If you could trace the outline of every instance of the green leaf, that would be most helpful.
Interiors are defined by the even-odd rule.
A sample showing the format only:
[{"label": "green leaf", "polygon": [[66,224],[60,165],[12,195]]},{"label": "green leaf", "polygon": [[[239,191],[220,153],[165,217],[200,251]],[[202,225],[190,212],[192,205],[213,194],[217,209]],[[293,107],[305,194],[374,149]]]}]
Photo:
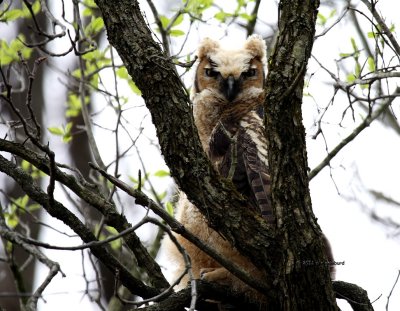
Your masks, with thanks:
[{"label": "green leaf", "polygon": [[19,218],[16,213],[8,214],[10,213],[6,213],[4,214],[6,223],[9,228],[14,229],[19,223]]},{"label": "green leaf", "polygon": [[41,205],[36,203],[29,205],[28,208],[29,212],[33,212],[39,209],[40,209]]},{"label": "green leaf", "polygon": [[25,209],[25,207],[26,207],[29,200],[29,199],[28,195],[23,195],[25,196],[20,197],[16,199],[15,199],[13,204],[14,204],[19,207],[23,209]]},{"label": "green leaf", "polygon": [[118,232],[114,227],[108,226],[103,227],[111,234],[113,235],[117,235],[118,233]]},{"label": "green leaf", "polygon": [[33,4],[32,9],[35,15],[39,13],[41,9],[40,1],[36,0],[37,1]]},{"label": "green leaf", "polygon": [[187,3],[186,11],[189,12],[194,15],[197,16],[201,15],[206,9],[210,8],[214,1],[212,0],[189,0],[188,5]]},{"label": "green leaf", "polygon": [[94,35],[104,28],[104,22],[102,18],[101,17],[97,17],[97,18],[92,17],[92,19],[90,23],[85,27],[85,33],[90,36],[93,35]]},{"label": "green leaf", "polygon": [[67,106],[66,116],[69,117],[75,117],[79,115],[81,111],[81,105],[80,100],[76,94],[70,93],[68,97]]},{"label": "green leaf", "polygon": [[103,17],[97,17],[92,23],[93,32],[99,32],[104,26],[104,22],[102,18]]},{"label": "green leaf", "polygon": [[[111,242],[110,243],[111,248],[114,250],[120,249],[122,245],[122,241],[121,238],[118,238],[118,239]],[[118,231],[114,228],[109,226],[105,226],[105,229],[113,236],[118,235]],[[101,239],[102,240],[106,238],[104,235],[103,235]]]},{"label": "green leaf", "polygon": [[353,54],[351,53],[341,53],[338,55],[342,58],[345,58],[350,56]]},{"label": "green leaf", "polygon": [[141,96],[142,94],[140,90],[131,78],[128,73],[126,68],[125,67],[121,67],[116,71],[116,75],[120,78],[128,81],[128,85],[129,85],[131,89],[136,95]]},{"label": "green leaf", "polygon": [[48,127],[47,130],[48,128],[49,132],[53,134],[58,136],[62,136],[64,134],[64,130],[60,127]]},{"label": "green leaf", "polygon": [[165,191],[159,194],[157,194],[157,196],[158,200],[162,201],[166,196],[167,195],[167,191]]},{"label": "green leaf", "polygon": [[51,127],[47,129],[51,132],[49,133],[51,133],[58,136],[62,136],[62,140],[64,143],[68,143],[72,140],[72,136],[71,131],[73,124],[72,122],[68,122],[66,126],[58,127]]},{"label": "green leaf", "polygon": [[1,64],[2,66],[7,65],[12,62],[15,61],[19,61],[20,59],[18,52],[20,52],[23,58],[26,60],[30,58],[32,51],[33,50],[25,46],[22,42],[25,41],[25,37],[21,34],[19,37],[13,40],[8,44],[5,40],[0,40],[0,54]]},{"label": "green leaf", "polygon": [[31,165],[28,161],[24,160],[23,159],[21,163],[21,167],[24,171],[28,171]]},{"label": "green leaf", "polygon": [[176,37],[180,36],[185,35],[185,32],[181,30],[176,29],[172,29],[170,32],[170,35],[174,37]]},{"label": "green leaf", "polygon": [[173,27],[177,26],[183,22],[184,16],[183,14],[180,14],[176,19],[172,25],[172,27]]},{"label": "green leaf", "polygon": [[111,248],[114,250],[119,250],[122,246],[122,242],[121,238],[118,239],[111,242],[110,243]]},{"label": "green leaf", "polygon": [[70,133],[72,128],[73,124],[72,122],[68,122],[65,127],[65,131],[66,133]]},{"label": "green leaf", "polygon": [[82,11],[82,15],[85,17],[88,17],[93,15],[93,13],[92,9],[88,8],[86,8]]},{"label": "green leaf", "polygon": [[159,170],[153,174],[155,175],[153,176],[162,177],[170,176],[170,173],[167,171],[163,170]]},{"label": "green leaf", "polygon": [[248,21],[252,21],[254,18],[254,16],[252,15],[250,15],[246,13],[241,13],[239,16],[244,19]]},{"label": "green leaf", "polygon": [[170,20],[171,19],[169,19],[165,16],[164,15],[160,15],[159,18],[161,22],[163,29],[166,29],[169,24]]},{"label": "green leaf", "polygon": [[[39,0],[36,0],[33,4],[31,9],[35,15],[39,12],[41,7],[40,4]],[[31,13],[27,6],[25,4],[22,10],[22,16],[25,18],[32,18]]]},{"label": "green leaf", "polygon": [[355,67],[355,75],[356,77],[360,77],[361,73],[361,66],[359,62],[356,62]]},{"label": "green leaf", "polygon": [[353,37],[349,40],[351,40],[351,42],[354,52],[357,52],[358,50],[358,48],[355,40]]},{"label": "green leaf", "polygon": [[5,12],[2,17],[2,20],[5,22],[9,22],[17,19],[23,16],[22,11],[23,10],[17,9],[13,9],[15,10],[10,10]]},{"label": "green leaf", "polygon": [[219,12],[214,15],[214,18],[221,22],[225,22],[225,21],[227,17],[227,13],[226,13],[222,11]]},{"label": "green leaf", "polygon": [[321,13],[319,11],[317,15],[318,21],[321,25],[325,25],[327,21],[327,18]]},{"label": "green leaf", "polygon": [[121,68],[117,69],[116,74],[119,78],[123,79],[127,79],[131,77],[128,74],[126,67],[119,67]]},{"label": "green leaf", "polygon": [[10,254],[13,252],[13,243],[9,241],[6,241],[6,251],[9,255]]},{"label": "green leaf", "polygon": [[174,217],[174,209],[172,203],[168,201],[167,203],[166,201],[165,208],[167,212],[170,216]]},{"label": "green leaf", "polygon": [[372,57],[368,57],[367,63],[368,61],[368,67],[371,72],[375,72],[376,68],[375,64],[375,60]]},{"label": "green leaf", "polygon": [[83,3],[84,5],[88,7],[97,8],[97,6],[94,0],[84,0]]},{"label": "green leaf", "polygon": [[142,92],[141,91],[134,82],[133,80],[130,80],[128,83],[132,91],[136,94],[140,96],[142,95]]},{"label": "green leaf", "polygon": [[350,83],[354,82],[356,78],[354,74],[351,73],[347,75],[346,80],[349,84]]}]

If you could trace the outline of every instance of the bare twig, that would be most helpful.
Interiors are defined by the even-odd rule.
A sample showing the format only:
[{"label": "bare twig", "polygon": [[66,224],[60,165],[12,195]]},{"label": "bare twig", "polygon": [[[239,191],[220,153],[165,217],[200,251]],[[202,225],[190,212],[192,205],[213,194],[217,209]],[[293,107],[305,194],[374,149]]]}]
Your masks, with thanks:
[{"label": "bare twig", "polygon": [[171,228],[175,232],[181,235],[193,244],[202,250],[211,257],[244,282],[256,289],[261,291],[266,290],[265,285],[258,282],[252,278],[245,272],[235,264],[230,261],[230,260],[223,257],[208,245],[188,231],[184,226],[171,216],[161,207],[155,202],[149,198],[143,193],[134,189],[128,185],[112,176],[92,163],[90,163],[91,167],[99,171],[103,177],[104,177],[119,188],[136,199],[136,202],[141,205],[146,206],[163,219]]},{"label": "bare twig", "polygon": [[400,276],[400,272],[399,270],[396,278],[396,279],[390,292],[387,298],[386,309],[386,311],[390,310],[389,309],[389,305],[390,299],[394,290],[394,289],[396,286]]},{"label": "bare twig", "polygon": [[350,8],[346,7],[341,14],[329,27],[325,28],[323,32],[315,36],[314,39],[315,40],[325,35],[336,25],[343,19],[349,10],[349,9]]},{"label": "bare twig", "polygon": [[251,16],[252,17],[249,21],[246,26],[247,37],[253,34],[255,29],[255,26],[257,22],[258,17],[258,13],[261,1],[262,0],[256,0],[255,3]]},{"label": "bare twig", "polygon": [[[61,171],[55,166],[54,173],[55,179],[65,185],[83,200],[98,210],[105,217],[107,225],[112,226],[120,232],[131,227],[125,216],[120,214],[113,203],[108,201],[95,189],[86,186],[80,183],[72,176]],[[133,232],[123,237],[130,250],[134,253],[140,267],[146,270],[146,271],[153,280],[156,287],[165,288],[168,283],[162,274],[159,266],[151,256],[141,242],[138,236]],[[44,172],[49,174],[50,164],[48,160],[27,149],[20,144],[14,143],[0,139],[0,150],[10,152],[23,158]]]},{"label": "bare twig", "polygon": [[168,55],[170,54],[170,50],[168,36],[168,32],[164,28],[161,21],[160,16],[160,15],[152,0],[147,0],[147,2],[151,10],[156,23],[161,35],[162,42],[164,49],[165,53]]},{"label": "bare twig", "polygon": [[376,11],[375,4],[377,4],[372,1],[364,0],[361,0],[368,8],[371,12],[381,28],[383,32],[387,37],[388,38],[397,54],[398,57],[400,57],[400,46],[396,39],[394,37],[392,33],[389,28],[383,20],[379,13]]},{"label": "bare twig", "polygon": [[[123,298],[117,292],[115,293],[118,298],[126,304],[130,304],[132,305],[139,306],[153,301],[157,301],[173,292],[173,287],[179,283],[187,272],[191,281],[192,295],[192,299],[191,304],[190,311],[194,311],[197,299],[197,295],[196,284],[192,271],[191,267],[190,258],[184,248],[180,244],[176,238],[171,232],[169,228],[156,219],[149,217],[145,217],[146,222],[152,223],[158,226],[164,230],[169,236],[171,240],[181,254],[185,263],[185,269],[177,279],[166,289],[158,295],[149,299],[138,301],[130,301]],[[116,285],[115,288],[119,288]]]},{"label": "bare twig", "polygon": [[26,310],[33,311],[37,309],[37,301],[41,296],[43,292],[50,283],[56,274],[60,272],[64,278],[65,274],[61,270],[59,264],[51,260],[36,248],[30,244],[24,241],[24,237],[20,234],[16,232],[9,229],[6,225],[4,219],[0,216],[0,235],[7,240],[22,247],[25,251],[32,255],[37,259],[44,264],[49,268],[49,272],[47,276],[41,284],[35,291],[31,297],[27,300],[26,305]]},{"label": "bare twig", "polygon": [[[33,181],[30,175],[20,169],[13,163],[0,155],[0,171],[13,178],[30,198],[43,206],[50,215],[62,221],[70,227],[75,233],[79,235],[84,242],[88,243],[97,240],[92,232],[71,212],[59,202],[55,199],[53,205],[48,204],[49,200],[48,195],[44,192]],[[125,286],[145,298],[151,297],[159,294],[160,290],[146,285],[141,281],[136,278],[109,252],[107,248],[100,246],[93,246],[91,249],[92,253],[106,266],[112,271],[116,271],[118,269],[121,273],[121,280]],[[159,277],[154,267],[145,266],[148,273],[153,273]],[[155,282],[161,289],[163,284],[168,284],[168,282],[163,282],[162,278]],[[128,238],[127,244],[132,245]],[[132,237],[132,233],[126,237]]]},{"label": "bare twig", "polygon": [[[310,180],[316,176],[324,167],[328,165],[333,158],[350,142],[355,138],[367,127],[387,109],[393,101],[395,97],[392,97],[387,99],[385,103],[384,103],[376,110],[372,114],[367,116],[359,126],[349,135],[344,139],[327,155],[325,159],[310,172],[308,176]],[[397,87],[394,94],[400,94],[400,87]]]}]

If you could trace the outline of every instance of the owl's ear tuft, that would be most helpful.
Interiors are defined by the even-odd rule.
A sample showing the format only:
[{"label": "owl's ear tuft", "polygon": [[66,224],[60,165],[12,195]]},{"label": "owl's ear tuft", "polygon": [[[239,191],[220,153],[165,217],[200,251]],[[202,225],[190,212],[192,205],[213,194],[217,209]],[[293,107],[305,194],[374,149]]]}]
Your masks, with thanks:
[{"label": "owl's ear tuft", "polygon": [[245,47],[253,56],[253,57],[258,58],[264,63],[266,62],[266,44],[265,42],[260,35],[252,35],[246,40]]},{"label": "owl's ear tuft", "polygon": [[198,57],[200,61],[204,58],[207,57],[208,57],[209,54],[214,52],[214,51],[220,47],[219,43],[216,41],[212,39],[207,37],[208,38],[203,39],[198,49]]}]

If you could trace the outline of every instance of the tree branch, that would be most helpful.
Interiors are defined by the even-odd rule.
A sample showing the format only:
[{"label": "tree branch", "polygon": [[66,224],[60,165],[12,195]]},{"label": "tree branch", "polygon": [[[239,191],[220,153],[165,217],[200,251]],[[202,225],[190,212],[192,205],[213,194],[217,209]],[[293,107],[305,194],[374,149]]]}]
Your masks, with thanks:
[{"label": "tree branch", "polygon": [[[121,0],[111,2],[103,0],[95,1],[102,12],[110,42],[117,50],[133,79],[141,90],[147,107],[150,111],[158,136],[164,158],[179,186],[206,217],[210,226],[221,234],[243,254],[248,254],[255,265],[266,271],[267,275],[275,275],[275,267],[271,264],[268,254],[280,252],[281,248],[277,246],[270,227],[252,211],[243,208],[246,204],[238,193],[234,191],[230,183],[222,180],[212,167],[201,146],[194,123],[189,99],[171,61],[167,58],[153,38],[143,18],[137,1]],[[245,232],[254,232],[250,238]],[[272,284],[270,290],[267,294],[273,294]],[[271,281],[276,276],[271,276]]]},{"label": "tree branch", "polygon": [[[375,5],[376,3],[371,2],[367,0],[361,0],[368,8],[371,12],[386,36],[387,36],[399,58],[400,56],[400,46],[398,42],[397,42],[389,28],[376,10]],[[381,31],[378,28],[377,31]]]},{"label": "tree branch", "polygon": [[213,249],[191,233],[180,223],[173,217],[169,215],[166,211],[142,192],[134,189],[103,170],[91,163],[91,167],[99,171],[101,175],[129,195],[135,198],[137,203],[150,209],[167,223],[173,231],[181,235],[202,250],[236,276],[244,282],[261,291],[266,290],[268,286],[259,283],[252,278],[238,266],[227,258],[222,257],[217,251]]},{"label": "tree branch", "polygon": [[[97,190],[94,186],[81,179],[81,183],[74,177],[63,172],[57,166],[54,169],[54,176],[55,180],[65,185],[79,197],[90,205],[94,207],[104,215],[106,223],[121,232],[131,227],[125,216],[118,213],[115,206],[104,198]],[[170,285],[162,274],[159,266],[151,256],[150,256],[138,237],[133,231],[129,234],[124,236],[124,240],[135,255],[138,262],[139,267],[143,268],[149,274],[155,287],[160,288],[166,288]],[[6,140],[0,139],[0,150],[9,152],[22,158],[32,164],[40,170],[47,174],[50,172],[50,164],[47,158],[40,156],[34,152],[26,148],[21,144],[10,142]]]},{"label": "tree branch", "polygon": [[[326,156],[324,160],[311,171],[308,176],[309,180],[315,177],[325,166],[329,165],[330,161],[349,143],[354,139],[367,127],[384,112],[385,112],[390,105],[396,97],[392,96],[393,97],[388,98],[385,103],[384,103],[376,110],[372,114],[368,115],[358,127],[349,135],[344,139]],[[400,87],[397,87],[394,94],[400,94]]]},{"label": "tree branch", "polygon": [[[96,239],[92,232],[72,213],[59,202],[55,200],[53,204],[49,204],[49,200],[48,195],[39,188],[34,182],[31,176],[18,167],[13,163],[9,161],[0,155],[0,171],[13,178],[30,198],[43,206],[50,215],[62,221],[81,237],[84,242],[88,243],[92,241],[96,241]],[[91,247],[92,253],[104,263],[112,272],[120,271],[121,279],[122,283],[133,292],[143,297],[148,298],[159,294],[159,290],[145,285],[140,281],[133,277],[131,273],[113,256],[109,252],[105,247],[99,246]]]},{"label": "tree branch", "polygon": [[[319,5],[319,1],[311,1],[293,0],[279,2],[280,15],[278,24],[279,33],[273,54],[269,60],[269,67],[266,83],[266,96],[264,106],[266,131],[271,182],[271,195],[272,205],[277,222],[277,236],[281,239],[284,252],[283,258],[272,257],[276,266],[281,268],[280,274],[286,276],[278,280],[276,286],[280,288],[282,294],[273,309],[286,310],[337,310],[331,283],[326,281],[329,277],[328,265],[322,266],[317,264],[327,261],[325,248],[321,231],[312,210],[307,173],[307,156],[305,140],[305,131],[302,121],[302,114],[301,109],[303,94],[304,77],[314,40],[316,19]],[[301,293],[301,288],[309,288],[306,300]],[[303,262],[315,263],[310,266],[304,267]]]},{"label": "tree branch", "polygon": [[33,256],[49,268],[49,272],[47,276],[39,287],[35,291],[26,303],[26,311],[35,311],[37,308],[37,301],[41,296],[43,292],[50,283],[57,273],[60,272],[64,278],[65,274],[61,270],[59,264],[51,260],[36,248],[28,243],[24,241],[24,237],[20,234],[16,232],[9,229],[1,214],[0,219],[0,236],[13,243],[20,246],[27,252]]},{"label": "tree branch", "polygon": [[[229,287],[224,286],[213,283],[208,283],[201,280],[196,280],[196,284],[198,295],[198,303],[196,306],[196,310],[209,310],[212,305],[216,306],[219,303],[233,305],[239,310],[258,310],[259,306],[259,302],[250,301],[244,296],[230,290]],[[178,311],[185,310],[185,307],[189,304],[191,297],[191,288],[187,286],[187,288],[176,293],[159,303],[142,309],[144,311]],[[217,308],[214,307],[213,310]]]},{"label": "tree branch", "polygon": [[350,304],[354,311],[372,311],[374,310],[369,299],[366,291],[357,285],[341,281],[333,281],[333,288],[336,294],[336,298],[346,300]]}]

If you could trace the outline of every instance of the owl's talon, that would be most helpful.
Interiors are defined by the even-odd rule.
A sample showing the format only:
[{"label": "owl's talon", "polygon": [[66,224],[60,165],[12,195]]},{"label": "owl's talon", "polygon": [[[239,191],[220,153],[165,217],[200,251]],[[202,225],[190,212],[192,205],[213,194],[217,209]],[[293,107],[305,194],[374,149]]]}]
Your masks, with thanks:
[{"label": "owl's talon", "polygon": [[217,269],[214,268],[204,268],[200,270],[200,279],[204,280],[208,278],[206,276],[207,274],[208,273],[209,273]]}]

